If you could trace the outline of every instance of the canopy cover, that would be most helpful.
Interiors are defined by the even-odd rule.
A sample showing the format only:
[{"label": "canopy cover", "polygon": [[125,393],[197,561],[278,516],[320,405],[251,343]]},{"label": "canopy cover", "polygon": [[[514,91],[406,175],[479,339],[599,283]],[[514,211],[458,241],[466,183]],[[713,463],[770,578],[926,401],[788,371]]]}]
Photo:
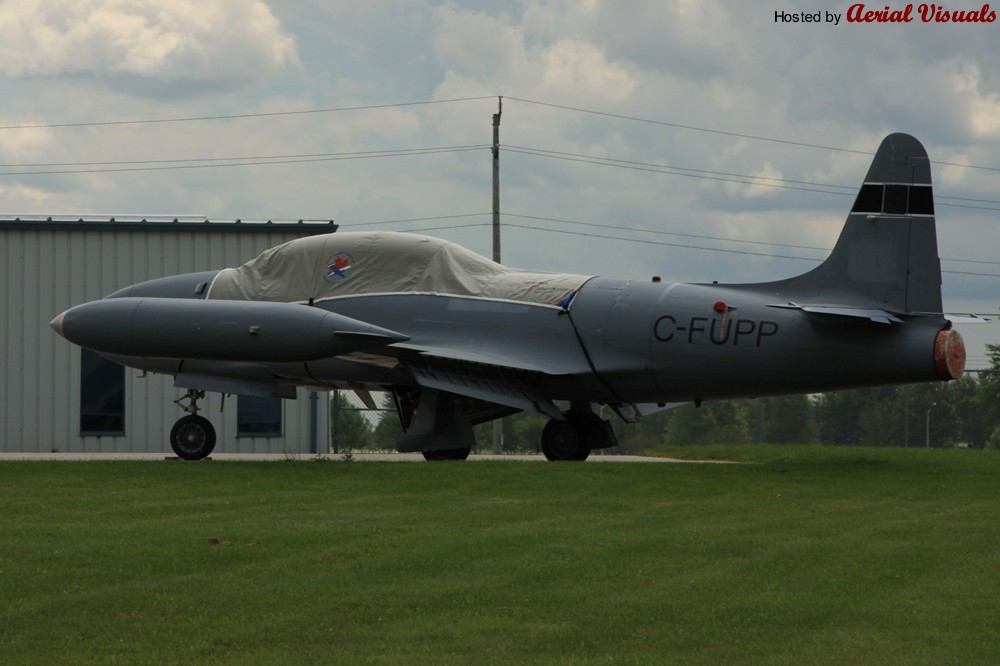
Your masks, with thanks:
[{"label": "canopy cover", "polygon": [[393,232],[342,232],[296,239],[270,249],[239,267],[222,270],[213,281],[208,294],[210,299],[298,302],[318,301],[352,295],[410,292],[458,295],[555,305],[563,303],[592,276],[527,271],[505,267],[449,241],[413,234]]}]

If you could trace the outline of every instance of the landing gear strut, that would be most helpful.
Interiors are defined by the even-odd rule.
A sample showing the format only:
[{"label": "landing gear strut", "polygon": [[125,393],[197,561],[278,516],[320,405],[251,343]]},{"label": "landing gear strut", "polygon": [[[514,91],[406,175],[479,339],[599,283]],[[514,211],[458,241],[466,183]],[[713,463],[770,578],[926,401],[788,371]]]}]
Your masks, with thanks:
[{"label": "landing gear strut", "polygon": [[[170,436],[171,447],[176,455],[183,460],[200,460],[206,458],[214,449],[216,441],[216,433],[214,427],[209,420],[197,414],[198,410],[197,400],[204,398],[204,391],[189,389],[184,397],[174,401],[190,414],[178,420],[171,429]],[[184,400],[189,400],[189,404],[183,404]]]},{"label": "landing gear strut", "polygon": [[541,448],[546,458],[551,461],[585,461],[592,450],[615,446],[617,441],[608,421],[602,419],[591,411],[590,406],[585,403],[574,403],[569,411],[564,413],[565,420],[552,419],[546,425],[541,436]]}]

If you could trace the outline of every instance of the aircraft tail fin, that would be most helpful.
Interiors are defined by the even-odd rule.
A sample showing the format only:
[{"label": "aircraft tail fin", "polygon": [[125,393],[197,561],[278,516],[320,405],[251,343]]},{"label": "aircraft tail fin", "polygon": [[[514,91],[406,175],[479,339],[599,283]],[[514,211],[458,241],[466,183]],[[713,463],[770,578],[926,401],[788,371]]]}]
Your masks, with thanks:
[{"label": "aircraft tail fin", "polygon": [[832,253],[819,267],[798,277],[776,283],[782,297],[819,303],[883,309],[893,313],[942,313],[940,264],[938,255],[929,158],[923,146],[911,135],[896,133],[886,137],[880,145]]}]

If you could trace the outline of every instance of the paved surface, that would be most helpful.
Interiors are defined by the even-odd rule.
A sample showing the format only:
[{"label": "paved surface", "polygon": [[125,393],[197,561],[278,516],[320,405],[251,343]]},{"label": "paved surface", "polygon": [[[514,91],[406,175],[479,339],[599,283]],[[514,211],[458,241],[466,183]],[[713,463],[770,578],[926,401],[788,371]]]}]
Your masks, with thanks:
[{"label": "paved surface", "polygon": [[[55,460],[74,461],[144,460],[152,461],[179,460],[168,453],[54,453],[5,453],[0,453],[0,461],[13,460],[26,460],[49,461]],[[218,453],[212,455],[208,460],[217,461],[309,461],[315,459],[315,454],[246,454]],[[592,454],[586,462],[627,463],[713,463],[725,461],[704,461],[669,458],[659,458],[631,455],[610,455]],[[379,453],[350,453],[351,460],[362,462],[425,462],[421,454]],[[544,456],[537,454],[515,454],[503,455],[477,454],[469,457],[468,461],[509,461],[546,462]],[[331,454],[324,457],[332,461],[345,460],[345,454]]]}]

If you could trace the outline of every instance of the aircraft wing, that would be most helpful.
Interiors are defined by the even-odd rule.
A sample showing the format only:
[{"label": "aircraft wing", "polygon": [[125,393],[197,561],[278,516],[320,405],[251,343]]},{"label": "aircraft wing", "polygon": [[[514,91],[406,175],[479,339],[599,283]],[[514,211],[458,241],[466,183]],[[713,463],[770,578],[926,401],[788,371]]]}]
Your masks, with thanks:
[{"label": "aircraft wing", "polygon": [[356,299],[337,301],[338,314],[360,320],[374,316],[379,327],[395,330],[405,330],[407,339],[396,340],[373,353],[395,357],[420,386],[521,410],[540,413],[561,419],[562,415],[549,396],[551,386],[577,376],[593,382],[593,372],[571,322],[560,308],[521,303],[429,295],[387,296],[377,297],[377,312],[369,302]]},{"label": "aircraft wing", "polygon": [[403,343],[394,346],[416,353],[405,362],[421,386],[511,407],[524,411],[542,413],[554,418],[562,419],[561,411],[539,388],[539,379],[545,375],[563,374],[564,369],[552,362],[541,367],[521,359],[499,354],[461,349],[421,346]]}]

